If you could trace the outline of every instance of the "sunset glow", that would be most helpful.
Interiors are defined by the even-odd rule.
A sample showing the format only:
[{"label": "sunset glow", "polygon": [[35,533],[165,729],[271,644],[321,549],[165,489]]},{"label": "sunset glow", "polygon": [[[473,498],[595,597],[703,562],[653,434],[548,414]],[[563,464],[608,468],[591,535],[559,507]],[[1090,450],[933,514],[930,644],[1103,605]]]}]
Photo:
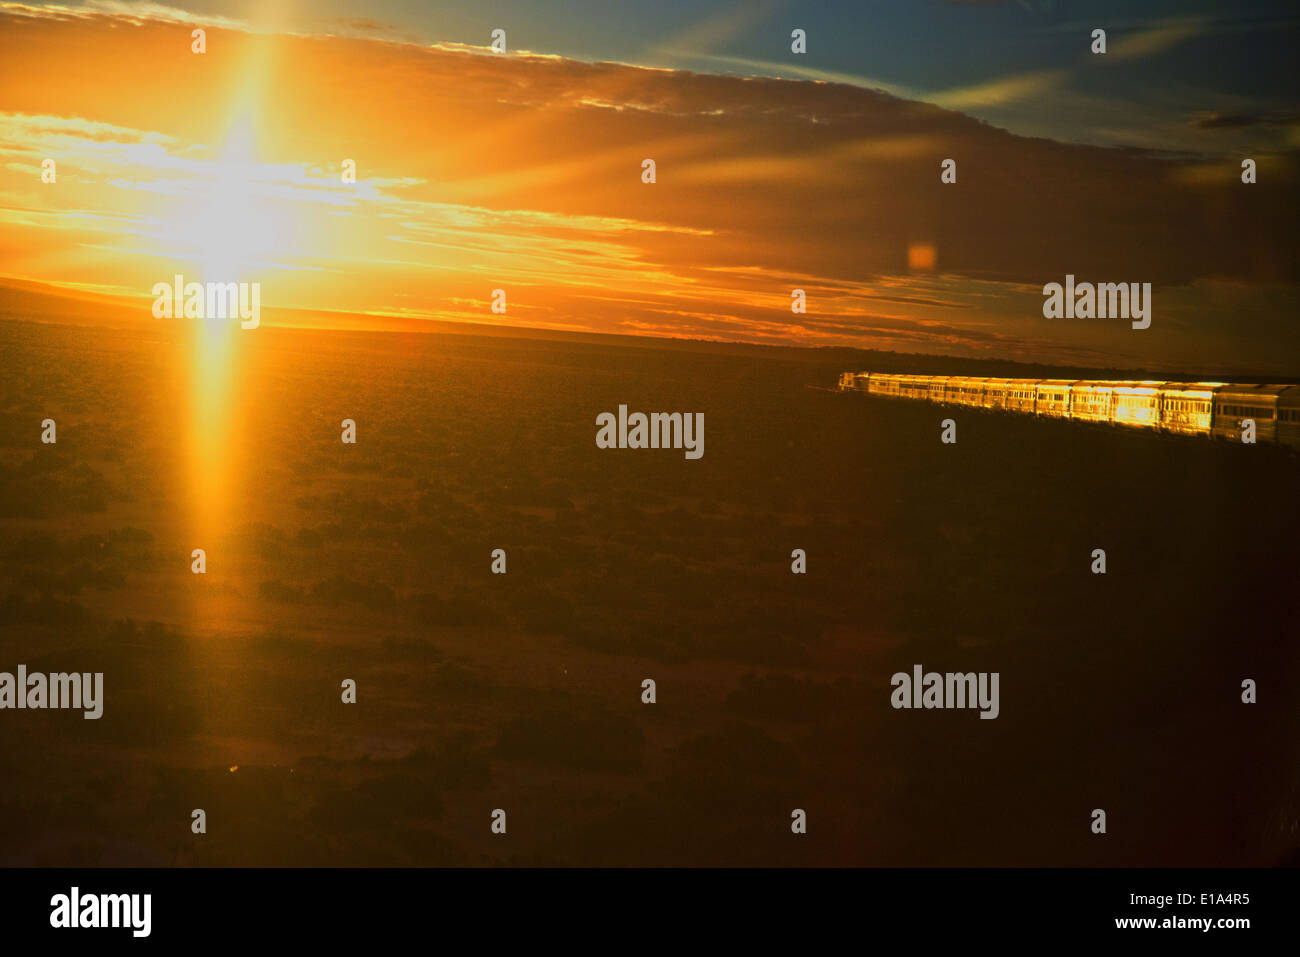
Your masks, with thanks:
[{"label": "sunset glow", "polygon": [[[8,5],[0,45],[8,69],[0,98],[0,145],[9,173],[0,189],[0,247],[9,279],[134,300],[177,272],[237,275],[260,282],[269,323],[294,322],[287,310],[312,311],[315,324],[381,325],[392,320],[431,319],[548,329],[819,346],[845,346],[1098,364],[1187,366],[1230,353],[1241,368],[1294,367],[1300,345],[1276,333],[1295,301],[1295,249],[1245,259],[1233,253],[1238,216],[1282,215],[1297,173],[1282,157],[1258,154],[1270,187],[1230,206],[1208,204],[1206,175],[1233,177],[1232,162],[1112,151],[1100,167],[1087,148],[1026,137],[974,122],[958,110],[996,111],[1062,86],[1066,71],[950,88],[927,103],[866,88],[857,81],[713,75],[512,50],[505,56],[446,37],[428,44],[307,31],[296,7],[262,10],[257,21],[206,20],[207,52],[191,53],[190,31],[203,18],[164,8],[141,14]],[[1038,307],[1041,284],[1070,270],[1102,273],[1121,255],[1158,286],[1167,321],[1142,338],[1091,323],[1045,328]],[[1165,55],[1187,41],[1187,30],[1122,47],[1126,62]],[[718,38],[753,29],[754,14],[710,26]],[[1071,197],[1107,197],[1093,209],[1051,188],[1058,177],[1072,177]],[[940,185],[940,160],[961,156],[957,182]],[[792,287],[806,290],[809,309],[797,318],[787,308]],[[1167,220],[1171,209],[1214,226],[1206,230]],[[58,161],[58,185],[40,182],[46,157]],[[506,314],[489,309],[495,288],[510,290]],[[685,51],[707,37],[697,31],[663,48]],[[647,156],[658,164],[653,185],[640,179]],[[1104,244],[1087,240],[1102,223],[1112,232]],[[355,183],[342,176],[347,159],[356,163]]]}]

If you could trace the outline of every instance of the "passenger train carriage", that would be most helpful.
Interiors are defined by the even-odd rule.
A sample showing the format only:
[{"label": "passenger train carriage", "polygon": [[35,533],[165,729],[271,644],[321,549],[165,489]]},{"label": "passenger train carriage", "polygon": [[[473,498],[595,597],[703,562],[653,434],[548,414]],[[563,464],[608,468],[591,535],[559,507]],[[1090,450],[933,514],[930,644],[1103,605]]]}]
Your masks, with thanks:
[{"label": "passenger train carriage", "polygon": [[1211,426],[1213,401],[1216,390],[1224,388],[1226,383],[1167,383],[1160,390],[1160,425],[1164,430],[1192,434],[1209,434]]},{"label": "passenger train carriage", "polygon": [[1160,423],[1160,382],[1143,381],[1135,383],[1123,383],[1116,386],[1111,421],[1115,423],[1140,427],[1157,428]]},{"label": "passenger train carriage", "polygon": [[1094,422],[1101,422],[1189,435],[1206,435],[1241,442],[1244,420],[1254,420],[1257,442],[1275,442],[1300,448],[1300,386],[1235,384],[1218,382],[1119,381],[1050,379],[1030,380],[977,377],[908,375],[846,372],[839,376],[840,390],[928,400],[936,403],[994,409]]},{"label": "passenger train carriage", "polygon": [[[1240,440],[1240,434],[1227,435],[1236,428],[1235,423],[1248,417],[1255,420],[1257,441],[1279,441],[1279,412],[1293,412],[1296,407],[1296,387],[1268,385],[1225,385],[1215,393],[1211,426],[1214,434],[1222,433],[1235,440]],[[1295,418],[1289,419],[1290,429],[1290,444],[1295,444]]]}]

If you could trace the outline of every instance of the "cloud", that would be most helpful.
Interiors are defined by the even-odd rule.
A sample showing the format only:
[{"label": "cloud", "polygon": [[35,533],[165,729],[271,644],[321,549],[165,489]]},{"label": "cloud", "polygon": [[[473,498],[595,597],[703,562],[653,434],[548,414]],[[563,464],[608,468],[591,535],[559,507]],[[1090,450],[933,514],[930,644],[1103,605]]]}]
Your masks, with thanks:
[{"label": "cloud", "polygon": [[1208,25],[1205,20],[1188,20],[1130,33],[1121,33],[1110,40],[1107,55],[1113,59],[1135,59],[1149,57],[1166,51],[1188,40],[1206,34]]},{"label": "cloud", "polygon": [[1070,74],[1061,68],[1029,72],[932,94],[925,98],[931,102],[948,109],[965,111],[1027,100],[1042,96],[1063,84]]},{"label": "cloud", "polygon": [[248,21],[211,14],[202,14],[167,5],[137,0],[84,0],[75,8],[58,5],[32,5],[16,3],[3,4],[3,13],[7,15],[58,20],[77,19],[102,19],[106,17],[118,22],[140,24],[147,21],[217,26],[232,29],[248,29]]},{"label": "cloud", "polygon": [[1191,121],[1192,125],[1199,129],[1235,129],[1262,125],[1273,126],[1294,126],[1300,123],[1300,111],[1292,110],[1279,110],[1252,114],[1244,113],[1220,113],[1216,112],[1197,114]]},{"label": "cloud", "polygon": [[750,76],[775,77],[791,77],[827,83],[835,83],[887,92],[896,96],[918,99],[926,95],[920,90],[868,76],[805,66],[796,63],[782,62],[721,54],[701,53],[672,48],[659,48],[654,52],[674,61],[744,69]]}]

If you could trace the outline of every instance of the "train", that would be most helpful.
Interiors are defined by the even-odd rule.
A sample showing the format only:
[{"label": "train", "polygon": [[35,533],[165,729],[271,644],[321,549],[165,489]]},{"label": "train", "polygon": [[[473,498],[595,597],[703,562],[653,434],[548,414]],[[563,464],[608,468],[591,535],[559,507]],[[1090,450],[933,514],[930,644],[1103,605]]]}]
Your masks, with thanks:
[{"label": "train", "polygon": [[1300,449],[1300,386],[1283,384],[1246,384],[1144,380],[1011,379],[1007,378],[841,372],[837,389],[886,396],[920,399],[942,404],[1009,411],[1041,416],[1150,429],[1161,432],[1205,436],[1239,443],[1249,434],[1247,421],[1254,422],[1254,441],[1276,443]]}]

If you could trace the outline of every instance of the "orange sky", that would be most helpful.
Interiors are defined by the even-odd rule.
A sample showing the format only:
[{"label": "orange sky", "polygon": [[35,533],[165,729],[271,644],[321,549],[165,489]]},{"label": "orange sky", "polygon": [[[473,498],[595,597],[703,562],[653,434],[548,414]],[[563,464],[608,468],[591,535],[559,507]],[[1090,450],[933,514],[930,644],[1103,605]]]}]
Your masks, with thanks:
[{"label": "orange sky", "polygon": [[[153,283],[217,270],[260,282],[263,305],[608,332],[887,349],[1100,365],[1291,374],[1299,367],[1295,161],[1260,156],[1260,184],[1242,186],[1235,160],[1162,156],[1019,137],[952,111],[852,86],[797,80],[745,78],[350,38],[253,33],[209,28],[205,55],[191,53],[190,23],[106,14],[55,14],[10,6],[0,17],[0,276],[141,299],[146,315]],[[1070,273],[1087,280],[1154,284],[1153,327],[1138,333],[1122,322],[1044,320],[1042,286]],[[494,317],[488,303],[495,287],[507,291],[508,314]],[[941,185],[938,164],[957,158],[958,184]],[[807,290],[808,314],[790,314],[790,290]],[[641,161],[656,160],[658,183],[641,183]],[[44,158],[57,161],[57,184],[40,182]],[[358,183],[340,182],[345,157],[358,163]]]}]

